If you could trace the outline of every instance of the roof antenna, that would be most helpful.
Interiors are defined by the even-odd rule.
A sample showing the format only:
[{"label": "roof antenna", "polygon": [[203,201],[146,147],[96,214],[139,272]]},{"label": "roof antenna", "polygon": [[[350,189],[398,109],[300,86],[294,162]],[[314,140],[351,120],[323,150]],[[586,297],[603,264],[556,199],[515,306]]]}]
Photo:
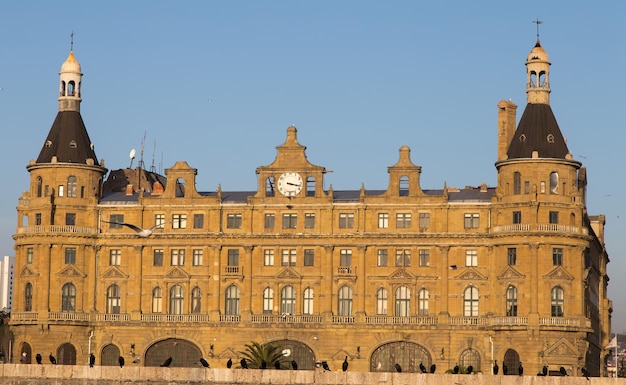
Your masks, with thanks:
[{"label": "roof antenna", "polygon": [[537,36],[537,40],[539,40],[539,25],[544,23],[542,22],[544,21],[539,20],[539,18],[538,18],[532,22],[536,24]]},{"label": "roof antenna", "polygon": [[155,161],[156,144],[156,140],[155,139],[154,144],[152,159],[152,162],[150,170],[151,172],[156,173],[156,168],[154,163]]},{"label": "roof antenna", "polygon": [[74,40],[73,42],[74,36],[74,32],[72,31],[70,36],[71,38],[71,42],[70,49],[71,53],[73,50],[73,46]]},{"label": "roof antenna", "polygon": [[145,146],[146,132],[144,132],[144,136],[142,140],[141,147],[140,158],[139,162],[139,166],[141,169],[145,169],[145,165],[143,159],[144,148]]}]

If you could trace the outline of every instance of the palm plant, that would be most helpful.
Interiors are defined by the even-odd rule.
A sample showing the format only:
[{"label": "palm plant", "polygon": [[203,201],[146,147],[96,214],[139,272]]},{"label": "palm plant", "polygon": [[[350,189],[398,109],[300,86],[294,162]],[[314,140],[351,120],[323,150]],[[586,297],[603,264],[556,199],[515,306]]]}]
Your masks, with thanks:
[{"label": "palm plant", "polygon": [[239,353],[246,361],[250,369],[270,368],[275,368],[276,362],[283,363],[283,355],[277,346],[270,344],[261,344],[257,342],[253,342],[250,344],[245,344],[246,350],[244,351],[240,351]]}]

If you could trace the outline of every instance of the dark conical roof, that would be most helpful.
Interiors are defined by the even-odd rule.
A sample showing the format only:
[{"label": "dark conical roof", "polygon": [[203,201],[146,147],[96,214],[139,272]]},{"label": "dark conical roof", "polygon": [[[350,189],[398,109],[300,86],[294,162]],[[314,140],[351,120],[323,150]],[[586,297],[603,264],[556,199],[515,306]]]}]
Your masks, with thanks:
[{"label": "dark conical roof", "polygon": [[50,163],[55,155],[58,161],[56,162],[85,164],[88,158],[93,159],[95,165],[99,165],[97,158],[83,121],[79,111],[59,111],[50,130],[40,153],[37,159],[37,163]]},{"label": "dark conical roof", "polygon": [[533,151],[538,151],[538,158],[557,158],[564,159],[569,152],[564,138],[549,104],[535,104],[529,103],[526,106],[510,145],[507,153],[508,159],[521,158],[531,158]]}]

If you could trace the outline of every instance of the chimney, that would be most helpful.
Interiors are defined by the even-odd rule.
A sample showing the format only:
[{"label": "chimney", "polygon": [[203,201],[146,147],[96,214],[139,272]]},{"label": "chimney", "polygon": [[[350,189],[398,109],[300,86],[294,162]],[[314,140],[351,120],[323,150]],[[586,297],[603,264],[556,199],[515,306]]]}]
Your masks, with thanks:
[{"label": "chimney", "polygon": [[517,106],[512,101],[502,100],[497,104],[498,110],[498,161],[506,160],[509,146],[515,133],[516,125],[516,112]]},{"label": "chimney", "polygon": [[131,184],[127,184],[126,189],[126,196],[130,196],[134,194],[133,185]]}]

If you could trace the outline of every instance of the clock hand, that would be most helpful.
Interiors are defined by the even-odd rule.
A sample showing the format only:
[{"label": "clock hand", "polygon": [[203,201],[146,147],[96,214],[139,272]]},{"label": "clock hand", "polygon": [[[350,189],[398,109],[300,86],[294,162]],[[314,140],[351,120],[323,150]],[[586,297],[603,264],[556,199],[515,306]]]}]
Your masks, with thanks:
[{"label": "clock hand", "polygon": [[290,183],[292,182],[286,182],[286,184],[293,186],[300,186],[300,184]]}]

